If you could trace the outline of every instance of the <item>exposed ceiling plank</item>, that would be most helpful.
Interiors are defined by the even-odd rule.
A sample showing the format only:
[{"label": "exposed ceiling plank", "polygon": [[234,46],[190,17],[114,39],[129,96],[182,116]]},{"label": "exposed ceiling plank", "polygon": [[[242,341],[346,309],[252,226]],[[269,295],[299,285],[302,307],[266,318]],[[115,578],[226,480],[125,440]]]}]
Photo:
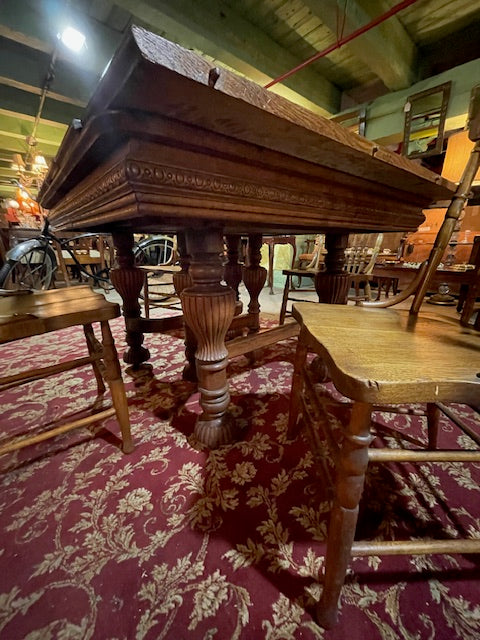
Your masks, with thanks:
[{"label": "exposed ceiling plank", "polygon": [[[0,93],[0,110],[12,111],[24,115],[34,117],[38,111],[39,99],[38,95],[21,89],[17,87],[2,85]],[[42,120],[51,121],[63,124],[69,124],[73,118],[81,118],[84,111],[83,107],[62,102],[53,99],[47,95],[42,112]]]},{"label": "exposed ceiling plank", "polygon": [[[0,82],[12,86],[34,93],[40,94],[44,85],[50,62],[50,56],[40,53],[32,60],[31,50],[23,46],[3,39],[0,43],[3,52],[0,58]],[[55,65],[54,72],[49,91],[49,95],[57,100],[84,107],[98,82],[99,76],[58,59]]]},{"label": "exposed ceiling plank", "polygon": [[[34,119],[23,120],[16,117],[10,112],[0,111],[0,135],[8,135],[25,141],[26,137],[32,133]],[[39,145],[46,145],[50,146],[53,153],[57,147],[61,142],[67,127],[66,125],[60,126],[53,126],[40,120],[36,132],[35,136]]]},{"label": "exposed ceiling plank", "polygon": [[[417,54],[416,47],[396,16],[392,16],[387,22],[379,25],[345,45],[359,58],[370,67],[389,89],[398,90],[409,86],[416,80],[416,64]],[[304,0],[305,4],[326,24],[339,39],[360,28],[390,8],[384,0],[351,0],[347,3],[336,0]]]},{"label": "exposed ceiling plank", "polygon": [[[279,45],[265,33],[242,17],[220,0],[206,0],[201,3],[191,0],[179,0],[173,3],[166,0],[116,0],[116,4],[132,13],[136,21],[164,36],[179,43],[189,42],[191,46],[243,73],[248,77],[259,83],[265,83],[294,67],[301,61]],[[314,110],[329,114],[336,113],[340,105],[340,92],[333,84],[311,69],[305,69],[285,82],[285,87],[298,96],[295,101],[304,103],[308,101]],[[279,93],[285,93],[279,85],[275,90]]]},{"label": "exposed ceiling plank", "polygon": [[[1,148],[11,153],[25,153],[29,148],[24,137],[18,136],[13,136],[8,133],[6,134],[0,131],[0,148]],[[58,146],[50,141],[44,141],[42,143],[37,145],[38,149],[45,155],[50,156],[55,156]]]}]

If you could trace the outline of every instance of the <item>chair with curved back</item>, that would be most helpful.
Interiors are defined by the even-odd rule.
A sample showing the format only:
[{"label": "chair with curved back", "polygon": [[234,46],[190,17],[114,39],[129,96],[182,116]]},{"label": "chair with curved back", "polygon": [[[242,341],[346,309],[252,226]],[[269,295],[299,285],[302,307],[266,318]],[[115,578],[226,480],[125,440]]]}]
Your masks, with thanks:
[{"label": "chair with curved back", "polygon": [[[476,141],[462,178],[448,209],[429,257],[410,286],[394,298],[353,306],[310,303],[295,304],[292,313],[301,326],[293,376],[288,434],[295,435],[301,418],[311,427],[318,442],[317,428],[324,423],[317,388],[319,381],[331,380],[338,391],[352,401],[350,422],[342,426],[340,439],[334,436],[334,430],[327,426],[324,435],[331,451],[335,467],[334,496],[327,539],[324,586],[317,610],[318,623],[328,629],[337,622],[339,598],[351,556],[365,556],[389,554],[480,553],[480,539],[384,541],[354,541],[360,502],[369,461],[382,462],[480,462],[480,436],[453,411],[450,403],[466,404],[478,412],[480,401],[480,312],[475,312],[475,290],[471,291],[459,321],[445,310],[431,309],[419,311],[430,280],[438,265],[469,195],[472,182],[480,164],[480,120],[479,116],[470,127],[470,138]],[[405,404],[422,403],[426,404],[427,434],[427,449],[369,447],[375,438],[371,418],[373,410],[402,412]],[[474,448],[467,450],[437,450],[440,412],[445,413],[473,442]],[[385,309],[406,300],[413,293],[414,298],[410,309]],[[312,352],[319,357],[308,366],[307,352]]]}]

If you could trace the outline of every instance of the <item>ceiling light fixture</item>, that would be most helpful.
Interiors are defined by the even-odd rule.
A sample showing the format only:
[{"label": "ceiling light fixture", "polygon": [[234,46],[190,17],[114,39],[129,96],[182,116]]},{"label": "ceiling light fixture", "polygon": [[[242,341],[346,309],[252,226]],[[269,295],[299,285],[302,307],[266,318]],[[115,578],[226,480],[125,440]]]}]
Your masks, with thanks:
[{"label": "ceiling light fixture", "polygon": [[86,38],[82,33],[70,26],[65,28],[59,37],[63,44],[75,52],[79,52],[84,46]]}]

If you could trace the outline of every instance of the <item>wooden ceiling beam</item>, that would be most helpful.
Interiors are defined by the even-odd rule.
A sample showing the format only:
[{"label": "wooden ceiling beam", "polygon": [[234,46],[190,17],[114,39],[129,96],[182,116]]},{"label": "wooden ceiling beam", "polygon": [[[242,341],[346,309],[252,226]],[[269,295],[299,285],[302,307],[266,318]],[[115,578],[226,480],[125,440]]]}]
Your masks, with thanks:
[{"label": "wooden ceiling beam", "polygon": [[[7,85],[2,85],[0,92],[0,112],[5,111],[13,112],[21,117],[29,117],[34,118],[38,110],[39,100],[39,96],[21,88]],[[59,101],[47,96],[42,112],[42,120],[57,123],[60,125],[67,125],[71,122],[73,118],[81,118],[84,112],[84,108],[79,106]]]},{"label": "wooden ceiling beam", "polygon": [[[417,80],[417,52],[416,47],[396,16],[392,16],[386,22],[379,25],[345,45],[375,73],[390,90],[398,90],[408,87]],[[349,0],[348,4],[341,0],[303,0],[313,14],[319,17],[322,21],[339,39],[360,28],[378,16],[386,12],[390,7],[384,0]]]},{"label": "wooden ceiling beam", "polygon": [[[20,119],[14,114],[0,110],[0,135],[9,136],[13,138],[20,139],[24,144],[26,139],[32,132],[34,122],[33,118],[27,119]],[[41,146],[44,153],[53,154],[61,142],[67,127],[58,125],[51,125],[40,120],[35,136],[39,147]]]},{"label": "wooden ceiling beam", "polygon": [[[37,51],[22,45],[0,38],[0,44],[2,52],[0,59],[0,81],[4,84],[17,87],[37,94],[41,93],[47,77],[52,56]],[[50,83],[49,95],[60,101],[84,107],[99,81],[99,76],[63,60],[56,60],[53,69],[53,78]]]},{"label": "wooden ceiling beam", "polygon": [[[282,47],[257,27],[241,16],[225,3],[220,0],[178,0],[174,2],[167,0],[115,0],[115,4],[131,12],[135,23],[140,24],[177,43],[197,50],[242,73],[259,84],[265,84],[302,62]],[[283,85],[276,86],[273,90],[320,113],[331,114],[338,112],[340,105],[340,91],[330,82],[312,69],[306,69],[287,80]]]}]

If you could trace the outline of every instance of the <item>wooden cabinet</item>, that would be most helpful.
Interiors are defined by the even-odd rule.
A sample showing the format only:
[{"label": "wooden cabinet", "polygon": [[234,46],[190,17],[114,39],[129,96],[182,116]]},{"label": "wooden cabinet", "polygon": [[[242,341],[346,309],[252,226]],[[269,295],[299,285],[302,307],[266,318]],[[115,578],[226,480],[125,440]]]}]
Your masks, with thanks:
[{"label": "wooden cabinet", "polygon": [[[443,259],[444,264],[464,264],[469,262],[475,236],[480,235],[480,206],[467,206],[457,228],[452,235],[451,241],[444,254]],[[426,217],[425,222],[419,227],[417,231],[408,235],[403,255],[404,260],[410,262],[422,262],[427,258],[445,214],[445,209],[432,209],[423,211]],[[449,137],[441,176],[458,183],[467,160],[468,155],[474,144],[469,140],[467,131],[461,131]],[[480,184],[480,171],[473,184]]]}]

